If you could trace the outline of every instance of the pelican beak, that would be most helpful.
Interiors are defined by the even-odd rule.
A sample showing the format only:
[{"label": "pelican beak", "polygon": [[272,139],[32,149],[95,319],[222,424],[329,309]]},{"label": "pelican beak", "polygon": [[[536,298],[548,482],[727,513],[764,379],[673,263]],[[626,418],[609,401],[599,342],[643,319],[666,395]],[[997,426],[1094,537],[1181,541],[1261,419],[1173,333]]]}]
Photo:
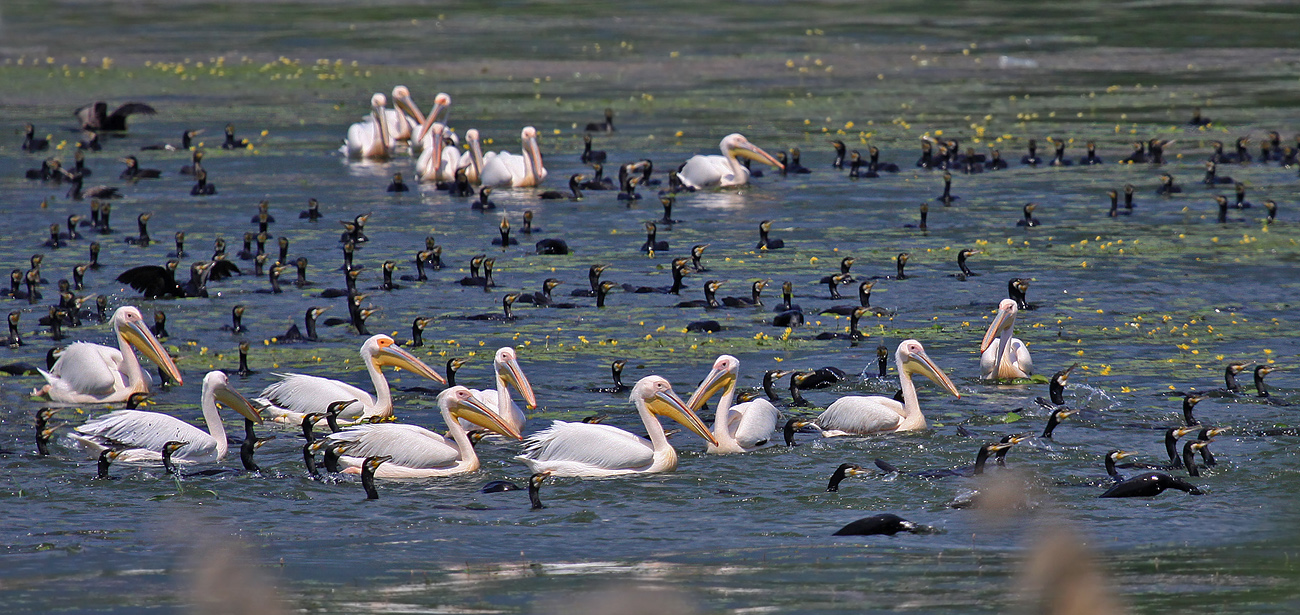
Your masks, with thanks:
[{"label": "pelican beak", "polygon": [[516,359],[512,358],[505,362],[506,369],[502,375],[506,382],[520,393],[524,397],[528,409],[535,409],[537,405],[535,394],[527,378],[524,374]]},{"label": "pelican beak", "polygon": [[476,425],[512,439],[521,440],[522,435],[503,421],[492,409],[476,398],[468,397],[464,399],[457,399],[450,410],[453,415],[467,420]]},{"label": "pelican beak", "polygon": [[769,154],[751,143],[746,142],[735,150],[735,154],[762,163],[781,169],[785,167]]},{"label": "pelican beak", "polygon": [[710,373],[695,391],[685,406],[696,412],[711,398],[729,386],[734,385],[737,379],[737,375],[729,370],[722,370],[714,369]]},{"label": "pelican beak", "polygon": [[990,325],[985,334],[981,343],[980,352],[986,351],[994,340],[999,336],[1004,329],[1011,327],[1014,323],[1014,315],[1008,310],[999,309],[998,313],[994,320]]},{"label": "pelican beak", "polygon": [[407,370],[443,384],[447,383],[446,379],[420,360],[410,353],[394,344],[390,344],[381,348],[375,356],[375,365],[395,367]]},{"label": "pelican beak", "polygon": [[911,354],[911,360],[909,364],[917,369],[924,375],[939,385],[954,396],[960,399],[960,393],[952,382],[940,368],[922,351]]},{"label": "pelican beak", "polygon": [[214,394],[216,400],[225,406],[236,411],[248,419],[257,423],[262,423],[263,420],[258,409],[253,406],[250,401],[237,391],[227,385],[218,388]]},{"label": "pelican beak", "polygon": [[440,93],[435,98],[435,103],[427,117],[431,121],[437,121],[437,117],[449,107],[451,100],[449,96],[444,93]]},{"label": "pelican beak", "polygon": [[653,413],[670,418],[680,423],[717,447],[718,442],[699,417],[676,395],[670,391],[662,391],[646,401],[647,406]]},{"label": "pelican beak", "polygon": [[183,384],[183,380],[178,368],[157,339],[142,321],[136,321],[127,324],[121,329],[121,333],[128,343],[160,367],[167,375],[171,379],[179,385]]}]

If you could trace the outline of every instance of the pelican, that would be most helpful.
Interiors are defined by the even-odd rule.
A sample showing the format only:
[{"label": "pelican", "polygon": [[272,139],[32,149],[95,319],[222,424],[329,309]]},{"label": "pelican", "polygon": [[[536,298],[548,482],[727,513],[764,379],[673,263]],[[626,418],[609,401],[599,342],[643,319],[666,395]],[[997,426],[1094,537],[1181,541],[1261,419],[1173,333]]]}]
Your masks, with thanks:
[{"label": "pelican", "polygon": [[707,452],[715,454],[729,454],[753,451],[768,445],[779,421],[781,413],[768,400],[760,398],[733,406],[739,362],[734,356],[724,354],[717,358],[710,373],[693,394],[686,405],[693,410],[700,408],[716,393],[723,391],[716,410],[712,433],[719,444],[708,444]]},{"label": "pelican", "polygon": [[368,338],[361,347],[360,354],[376,392],[374,396],[359,388],[336,380],[300,374],[275,374],[280,380],[266,387],[261,393],[261,400],[273,404],[265,408],[275,421],[299,425],[306,414],[314,412],[326,413],[330,404],[335,401],[357,399],[360,403],[352,404],[342,418],[366,420],[373,418],[388,418],[393,416],[393,407],[389,384],[379,367],[386,366],[397,367],[442,383],[447,381],[423,362],[397,345],[390,336],[379,334]]},{"label": "pelican", "polygon": [[[502,347],[495,352],[493,364],[496,386],[496,390],[471,390],[475,397],[486,406],[494,411],[504,423],[517,432],[522,432],[526,421],[525,413],[512,401],[509,389],[512,385],[523,397],[529,410],[536,408],[537,403],[533,389],[518,363],[515,350],[510,347]],[[460,423],[467,428],[472,428],[466,419]]]},{"label": "pelican", "polygon": [[71,437],[87,451],[97,456],[106,449],[119,449],[118,461],[157,461],[162,459],[162,451],[168,442],[185,442],[171,456],[173,460],[191,462],[209,462],[222,460],[228,451],[227,435],[218,408],[218,402],[238,412],[250,420],[260,423],[263,418],[245,397],[231,387],[224,371],[211,371],[204,377],[200,404],[208,432],[177,418],[157,412],[134,410],[120,410],[106,414],[77,427]]},{"label": "pelican", "polygon": [[481,184],[485,186],[500,186],[523,187],[539,185],[547,176],[547,170],[543,167],[536,129],[530,125],[521,130],[521,139],[523,147],[523,155],[518,155],[503,151],[498,153],[490,159],[485,159],[485,164],[481,176]]},{"label": "pelican", "polygon": [[490,152],[486,158],[481,148],[480,134],[478,130],[471,128],[465,132],[465,138],[468,149],[461,157],[456,169],[466,169],[466,178],[472,184],[479,184],[486,162],[497,154]]},{"label": "pelican", "polygon": [[447,147],[445,125],[434,121],[430,127],[428,134],[429,138],[421,138],[423,148],[417,160],[416,171],[421,182],[455,181],[455,172],[460,163],[461,157],[455,147]]},{"label": "pelican", "polygon": [[733,133],[723,138],[720,143],[721,156],[715,155],[697,155],[690,158],[678,174],[684,185],[694,189],[737,186],[748,184],[751,172],[736,159],[738,155],[779,168],[784,168],[782,164],[764,151],[751,143],[741,134]]},{"label": "pelican", "polygon": [[33,391],[33,395],[47,397],[53,401],[80,404],[121,402],[127,400],[132,394],[148,392],[152,381],[151,375],[143,371],[133,349],[138,350],[147,358],[156,364],[177,384],[183,384],[181,374],[173,361],[150,330],[139,310],[131,306],[124,306],[117,309],[110,321],[118,341],[118,349],[96,344],[77,342],[67,347],[49,370],[38,370],[48,384]]},{"label": "pelican", "polygon": [[997,379],[1026,378],[1033,374],[1031,356],[1026,346],[1020,339],[1012,337],[1018,307],[1015,300],[1005,299],[1000,302],[997,315],[986,332],[981,344],[981,378],[986,380]]},{"label": "pelican", "polygon": [[347,473],[359,473],[366,457],[391,456],[391,460],[376,471],[375,476],[390,478],[410,478],[455,475],[477,471],[480,463],[466,429],[460,425],[462,420],[516,440],[523,437],[464,386],[452,386],[438,394],[437,403],[451,437],[450,441],[437,433],[415,425],[392,423],[358,425],[327,436],[328,445],[342,444],[344,453],[339,460]]},{"label": "pelican", "polygon": [[350,125],[344,145],[339,149],[350,158],[370,159],[383,161],[389,158],[395,145],[389,131],[389,125],[385,111],[387,100],[383,93],[375,93],[371,100],[371,115],[361,121]]},{"label": "pelican", "polygon": [[608,425],[554,421],[550,427],[529,437],[525,442],[523,454],[516,457],[535,473],[550,471],[556,476],[604,477],[626,474],[672,471],[677,467],[677,454],[668,441],[656,414],[674,419],[716,446],[718,442],[700,419],[673,391],[669,382],[662,377],[651,375],[643,378],[633,387],[630,398],[635,405],[649,436],[649,441],[626,431]]},{"label": "pelican", "polygon": [[953,383],[944,373],[926,354],[920,342],[909,339],[900,343],[894,355],[904,402],[900,403],[891,398],[879,396],[851,396],[840,398],[829,406],[815,421],[824,436],[862,435],[874,433],[919,430],[927,428],[927,422],[920,409],[915,386],[911,377],[914,372],[924,375],[958,398],[960,394]]},{"label": "pelican", "polygon": [[410,144],[416,128],[420,128],[424,121],[424,116],[413,101],[409,89],[403,85],[393,87],[392,96],[394,109],[384,109],[384,116],[388,123],[387,127],[392,141]]}]

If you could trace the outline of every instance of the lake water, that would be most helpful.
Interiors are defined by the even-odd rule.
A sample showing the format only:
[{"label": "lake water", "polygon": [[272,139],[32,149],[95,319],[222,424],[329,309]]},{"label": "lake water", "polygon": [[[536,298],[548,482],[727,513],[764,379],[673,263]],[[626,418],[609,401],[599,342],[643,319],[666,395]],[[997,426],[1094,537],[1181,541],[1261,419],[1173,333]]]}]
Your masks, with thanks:
[{"label": "lake water", "polygon": [[[308,613],[634,612],[864,612],[1003,613],[1023,605],[1030,557],[1070,560],[1074,541],[1086,544],[1108,594],[1140,613],[1292,612],[1300,598],[1295,559],[1296,436],[1256,436],[1260,430],[1297,425],[1296,406],[1261,403],[1244,373],[1245,396],[1204,400],[1196,410],[1205,423],[1232,428],[1212,445],[1220,463],[1197,480],[1205,496],[1169,492],[1155,499],[1100,500],[1103,454],[1118,447],[1163,462],[1162,430],[1181,421],[1180,400],[1169,392],[1220,388],[1228,361],[1296,364],[1296,168],[1222,164],[1256,205],[1217,223],[1216,193],[1200,184],[1211,141],[1251,136],[1251,154],[1270,129],[1296,144],[1295,7],[1267,4],[1148,5],[996,3],[726,5],[703,17],[690,3],[415,7],[415,3],[16,3],[0,11],[0,155],[0,190],[8,217],[0,262],[25,271],[31,254],[43,253],[46,301],[8,300],[27,342],[4,359],[40,364],[54,342],[40,325],[56,281],[87,260],[88,237],[56,250],[44,247],[49,225],[90,209],[60,188],[22,179],[44,156],[20,152],[21,126],[32,121],[67,165],[78,137],[72,110],[93,100],[146,102],[159,109],[87,156],[91,183],[121,187],[100,259],[83,292],[168,315],[169,347],[187,382],[157,394],[154,409],[196,421],[202,373],[236,367],[239,341],[250,341],[252,376],[231,381],[252,396],[285,371],[325,375],[369,387],[355,354],[363,338],[346,326],[324,327],[316,345],[272,343],[313,304],[345,317],[345,299],[320,299],[322,288],[342,286],[339,222],[370,211],[360,288],[377,288],[384,260],[412,276],[414,255],[433,236],[448,267],[393,292],[371,290],[369,329],[407,340],[414,317],[432,317],[420,356],[441,372],[448,357],[469,357],[458,382],[488,388],[494,349],[513,344],[540,400],[526,431],[603,412],[614,425],[641,430],[625,396],[589,392],[608,383],[610,360],[628,358],[625,382],[660,373],[685,398],[721,352],[741,359],[741,387],[758,387],[763,370],[839,366],[855,378],[805,395],[819,408],[846,394],[892,394],[897,378],[874,379],[876,347],[915,337],[960,388],[959,400],[921,379],[921,403],[932,429],[914,434],[816,440],[744,455],[708,456],[694,434],[672,437],[682,460],[676,473],[605,480],[552,479],[541,491],[548,508],[531,511],[524,492],[479,493],[488,480],[527,481],[514,444],[482,443],[483,471],[456,478],[379,482],[380,500],[368,503],[355,479],[308,480],[293,430],[263,427],[279,437],[257,452],[263,472],[172,480],[158,468],[115,465],[108,481],[62,435],[46,459],[34,456],[35,375],[0,381],[0,511],[0,602],[8,612],[183,612],[213,599],[241,612],[272,612],[268,595]],[[497,190],[489,213],[427,187],[397,197],[383,191],[395,171],[414,176],[410,161],[348,165],[336,151],[348,125],[366,113],[369,94],[402,83],[426,109],[437,92],[452,94],[451,126],[479,129],[495,149],[517,150],[520,127],[537,126],[552,189],[581,171],[582,128],[613,107],[618,132],[594,137],[611,164],[652,158],[656,178],[735,131],[772,153],[799,146],[810,175],[766,174],[742,190],[683,194],[658,235],[671,249],[643,254],[644,223],[663,214],[652,188],[630,208],[611,192],[589,192],[583,202],[539,201],[533,189]],[[970,464],[979,445],[1012,433],[1042,431],[1047,384],[988,385],[979,381],[979,339],[1012,277],[1032,280],[1017,328],[1042,376],[1079,362],[1064,396],[1076,414],[1049,440],[1032,439],[1011,449],[1009,492],[1025,492],[1031,508],[951,509],[947,503],[976,480],[872,473],[823,492],[836,465],[885,459],[907,470]],[[209,299],[146,300],[113,279],[128,267],[165,262],[177,230],[196,261],[222,236],[233,259],[264,198],[293,259],[308,257],[311,287],[268,295],[265,276],[211,282]],[[864,342],[811,339],[848,323],[816,311],[855,300],[851,284],[836,301],[818,280],[851,254],[856,278],[879,276],[871,301],[895,313],[863,320]],[[942,173],[915,168],[923,134],[1003,154],[1011,169],[953,178],[954,205],[941,205]],[[651,287],[671,284],[670,262],[702,243],[709,272],[689,275],[683,295],[612,293],[605,309],[569,294],[595,263],[609,264],[603,279]],[[584,308],[551,311],[518,304],[514,323],[465,320],[497,309],[506,291],[537,291],[548,276]],[[186,152],[139,152],[198,127],[216,197],[190,197]],[[939,528],[938,534],[832,539],[842,524],[883,511]],[[392,377],[399,419],[441,430],[428,385],[402,372]],[[901,165],[901,173],[854,181],[831,167],[833,138]],[[1050,160],[1048,137],[1068,139],[1071,160],[1094,140],[1105,166],[1056,168],[1016,165],[1031,138]],[[764,310],[675,308],[718,279],[724,296],[745,296],[754,280],[771,279]],[[790,331],[769,324],[781,282],[791,281],[809,323]],[[1169,139],[1167,165],[1118,165],[1134,140]],[[503,214],[518,232],[527,208],[542,231],[504,250],[490,244]],[[497,259],[492,292],[458,284],[477,254]],[[1134,215],[1109,219],[1106,190],[1137,186]],[[134,185],[115,179],[129,153],[165,176]],[[1294,371],[1268,377],[1280,402],[1298,402]],[[561,236],[573,254],[536,256],[531,241]],[[957,279],[956,253],[965,247],[983,251],[969,260],[978,277]],[[247,305],[244,336],[221,330],[235,304]],[[1161,172],[1172,173],[1185,191],[1169,199],[1155,196]],[[251,146],[229,152],[218,148],[227,121]],[[86,324],[68,339],[108,343],[111,330]],[[154,245],[125,244],[145,211]],[[762,219],[786,248],[755,250]],[[102,408],[63,409],[56,421],[75,426]],[[715,334],[686,333],[685,324],[708,318],[725,327]],[[1037,202],[1038,228],[1016,226],[1026,202]],[[299,220],[309,198],[319,199],[324,220]],[[1202,130],[1185,125],[1197,106],[1215,123]],[[909,253],[906,280],[888,279],[901,252]],[[1278,222],[1263,225],[1265,199],[1279,203]],[[914,229],[920,203],[929,202],[928,230]]]}]

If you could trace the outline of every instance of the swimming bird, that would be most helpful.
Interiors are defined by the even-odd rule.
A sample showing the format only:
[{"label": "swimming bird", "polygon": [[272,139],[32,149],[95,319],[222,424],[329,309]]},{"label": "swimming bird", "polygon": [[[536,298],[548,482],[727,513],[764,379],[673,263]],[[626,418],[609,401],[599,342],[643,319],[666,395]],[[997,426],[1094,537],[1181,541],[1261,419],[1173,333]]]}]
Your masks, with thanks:
[{"label": "swimming bird", "polygon": [[1182,188],[1176,185],[1175,185],[1173,176],[1167,173],[1163,173],[1160,177],[1161,181],[1161,186],[1157,188],[1156,193],[1157,195],[1169,197],[1174,194],[1182,192]]},{"label": "swimming bird", "polygon": [[1080,165],[1097,165],[1104,164],[1104,161],[1097,155],[1095,142],[1090,140],[1086,142],[1087,151],[1086,155],[1078,161]]},{"label": "swimming bird", "polygon": [[604,109],[604,121],[588,123],[585,128],[585,132],[603,132],[607,133],[616,131],[613,122],[614,113],[611,108]]},{"label": "swimming bird", "polygon": [[588,277],[589,279],[590,290],[584,289],[577,289],[570,292],[570,296],[585,297],[595,297],[598,293],[598,289],[601,283],[600,278],[602,274],[608,267],[608,265],[600,264],[590,265]]},{"label": "swimming bird", "polygon": [[1199,495],[1203,493],[1199,488],[1180,478],[1171,477],[1167,474],[1156,472],[1148,472],[1125,479],[1115,484],[1098,497],[1103,498],[1150,497],[1156,496],[1171,488],[1186,492],[1191,495]]},{"label": "swimming bird", "polygon": [[[827,487],[825,491],[829,493],[838,492],[840,484],[846,477],[869,474],[857,464],[847,463],[841,463],[832,474],[829,479]],[[789,427],[795,427],[799,424],[795,419],[791,419],[792,424]]]},{"label": "swimming bird", "polygon": [[724,137],[720,143],[721,155],[696,155],[688,160],[678,174],[684,185],[692,189],[739,186],[747,184],[750,178],[750,171],[736,159],[738,155],[779,168],[784,168],[776,159],[748,141],[742,134],[734,133]]},{"label": "swimming bird", "polygon": [[593,392],[619,394],[626,392],[631,388],[623,383],[621,379],[622,373],[624,368],[627,363],[626,359],[618,359],[611,362],[610,366],[613,386],[609,387],[597,387],[588,389]]},{"label": "swimming bird", "polygon": [[694,411],[702,407],[712,396],[722,393],[716,408],[712,433],[717,444],[709,443],[707,452],[713,454],[728,454],[749,452],[773,444],[772,437],[780,418],[780,411],[767,400],[760,398],[734,405],[739,366],[739,361],[736,357],[723,354],[716,359],[711,372],[697,388],[687,403],[687,407]]},{"label": "swimming bird", "polygon": [[371,99],[371,115],[351,125],[340,151],[350,159],[358,159],[384,161],[390,157],[395,144],[391,137],[385,111],[387,99],[383,93],[374,93]]},{"label": "swimming bird", "polygon": [[678,461],[676,452],[668,442],[663,428],[656,416],[665,416],[677,421],[715,446],[719,443],[700,419],[674,392],[669,382],[662,377],[651,375],[643,378],[633,387],[630,399],[634,404],[649,436],[649,441],[630,432],[607,425],[554,421],[550,427],[525,439],[523,455],[515,457],[535,472],[551,471],[555,476],[603,477],[635,473],[652,473],[675,470]]},{"label": "swimming bird", "polygon": [[48,384],[33,391],[33,395],[46,397],[54,401],[83,404],[120,402],[126,400],[132,393],[149,391],[152,380],[151,376],[142,370],[134,351],[138,350],[147,358],[159,366],[166,377],[180,385],[183,380],[178,368],[149,329],[139,309],[132,306],[124,306],[117,309],[111,320],[118,343],[118,349],[78,341],[65,349],[51,368],[40,372]]},{"label": "swimming bird", "polygon": [[[509,390],[513,387],[523,398],[528,409],[535,409],[537,405],[535,393],[518,362],[517,354],[514,348],[505,345],[495,352],[493,362],[495,390],[484,390],[470,389],[475,397],[498,416],[503,423],[519,434],[523,431],[526,421],[526,414],[514,403]],[[462,427],[472,428],[469,423],[462,421]]]},{"label": "swimming bird", "polygon": [[826,436],[861,435],[865,434],[926,429],[928,424],[921,411],[912,377],[912,373],[918,373],[929,378],[956,397],[960,398],[960,394],[955,386],[939,367],[930,359],[919,341],[910,339],[901,342],[895,353],[895,361],[904,400],[899,402],[891,398],[876,396],[849,396],[840,398],[830,405],[814,422]]},{"label": "swimming bird", "polygon": [[204,377],[200,404],[208,432],[176,418],[157,412],[134,410],[120,410],[95,418],[76,428],[71,437],[84,449],[96,455],[105,449],[119,450],[119,460],[134,461],[156,461],[161,459],[164,445],[169,442],[180,441],[186,444],[172,453],[172,458],[179,461],[196,462],[218,461],[224,458],[228,448],[225,429],[217,406],[218,402],[236,411],[251,421],[262,422],[261,415],[244,396],[230,386],[227,376],[219,370],[213,370]]},{"label": "swimming bird", "polygon": [[407,351],[398,346],[390,336],[380,334],[369,337],[362,345],[360,355],[376,392],[373,396],[360,388],[340,381],[302,374],[276,374],[281,379],[262,390],[261,395],[270,405],[265,409],[273,420],[294,424],[300,423],[304,414],[311,412],[326,412],[330,403],[342,399],[356,399],[360,402],[353,405],[344,418],[370,419],[374,417],[387,418],[393,416],[393,404],[389,384],[380,368],[384,366],[396,367],[445,384],[445,378]]},{"label": "swimming bird", "polygon": [[784,247],[784,240],[777,238],[770,238],[769,234],[772,222],[769,220],[764,220],[760,222],[759,229],[760,239],[755,248],[759,250],[769,250],[780,249]]},{"label": "swimming bird", "polygon": [[539,146],[537,129],[529,125],[521,130],[521,139],[523,150],[522,155],[501,151],[485,161],[480,182],[485,186],[531,187],[539,185],[546,177],[548,173],[543,164]]},{"label": "swimming bird", "polygon": [[838,536],[885,535],[892,536],[901,532],[920,534],[934,533],[934,528],[909,521],[890,513],[882,513],[857,520],[846,525],[832,535]]},{"label": "swimming bird", "polygon": [[870,306],[870,296],[875,284],[874,280],[865,280],[859,284],[858,293],[859,305],[844,305],[834,306],[821,311],[820,314],[833,314],[845,316],[849,316],[853,314],[860,308],[867,308],[869,312],[878,315],[885,315],[890,313],[887,309]]},{"label": "swimming bird", "polygon": [[592,151],[592,139],[590,134],[584,134],[583,138],[584,144],[584,149],[580,157],[580,161],[585,164],[594,163],[604,163],[607,157],[606,152],[598,150]]},{"label": "swimming bird", "polygon": [[157,111],[146,103],[132,102],[126,103],[118,107],[110,114],[107,110],[107,104],[103,101],[98,101],[91,104],[81,107],[74,111],[73,115],[79,118],[82,130],[123,131],[127,129],[126,122],[128,117],[133,114],[153,115]]},{"label": "swimming bird", "polygon": [[208,177],[206,171],[202,169],[197,169],[194,175],[196,182],[192,187],[190,193],[191,196],[204,196],[215,195],[217,191],[214,184],[208,183]]},{"label": "swimming bird", "polygon": [[39,138],[35,137],[35,126],[29,123],[24,126],[25,136],[20,149],[27,152],[43,151],[49,149],[49,140],[46,138]]},{"label": "swimming bird", "polygon": [[1012,336],[1018,307],[1013,299],[1004,299],[999,303],[997,315],[987,330],[981,343],[981,378],[985,380],[1016,378],[1026,378],[1033,374],[1032,359],[1027,348],[1022,341]]},{"label": "swimming bird", "polygon": [[944,184],[944,188],[943,193],[935,198],[946,206],[950,206],[954,201],[958,200],[962,197],[952,195],[951,193],[952,175],[946,171],[943,176]]},{"label": "swimming bird", "polygon": [[657,224],[653,221],[648,221],[643,224],[647,232],[647,238],[640,248],[641,252],[664,251],[670,250],[669,243],[665,240],[661,241],[657,239]]},{"label": "swimming bird", "polygon": [[1023,208],[1023,218],[1017,222],[1017,226],[1030,228],[1040,226],[1041,223],[1033,214],[1037,207],[1037,203],[1028,203]]},{"label": "swimming bird", "polygon": [[450,182],[455,180],[455,176],[461,161],[461,155],[454,146],[448,147],[446,126],[439,122],[432,122],[427,130],[428,137],[420,139],[424,145],[416,163],[416,173],[420,182]]},{"label": "swimming bird", "polygon": [[542,200],[556,200],[567,199],[571,201],[580,201],[584,199],[581,189],[582,182],[586,179],[584,175],[580,174],[574,174],[570,177],[568,185],[570,191],[569,195],[557,190],[545,191],[538,195],[538,198]]},{"label": "swimming bird", "polygon": [[1028,153],[1021,158],[1021,163],[1024,164],[1035,167],[1044,161],[1037,154],[1036,139],[1029,139],[1027,146]]},{"label": "swimming bird", "polygon": [[450,476],[477,471],[481,465],[465,426],[477,426],[516,440],[523,438],[518,431],[506,423],[485,403],[464,386],[453,386],[442,391],[437,398],[438,407],[450,435],[450,439],[432,431],[415,425],[398,423],[381,423],[356,425],[325,437],[328,444],[343,444],[343,455],[338,459],[345,473],[360,473],[365,458],[381,455],[391,457],[390,461],[379,468],[374,475],[381,478],[409,478]]}]

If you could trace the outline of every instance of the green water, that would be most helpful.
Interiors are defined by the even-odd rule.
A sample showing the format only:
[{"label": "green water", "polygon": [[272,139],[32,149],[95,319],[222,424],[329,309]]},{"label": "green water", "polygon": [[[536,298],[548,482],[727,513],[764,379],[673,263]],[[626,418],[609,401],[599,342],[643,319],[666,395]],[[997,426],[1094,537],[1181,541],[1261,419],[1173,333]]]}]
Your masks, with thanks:
[{"label": "green water", "polygon": [[[933,429],[919,434],[815,441],[740,456],[711,457],[690,433],[672,437],[682,462],[675,474],[596,481],[554,480],[542,490],[548,508],[531,512],[521,492],[479,494],[488,479],[526,480],[512,445],[483,444],[484,471],[460,478],[380,482],[381,500],[366,503],[355,480],[308,481],[292,431],[258,451],[262,474],[191,478],[178,485],[156,468],[113,467],[114,481],[94,481],[95,465],[61,439],[44,460],[31,451],[32,375],[0,382],[0,501],[10,521],[0,535],[0,601],[9,612],[185,612],[208,595],[238,606],[270,594],[305,612],[524,612],[556,610],[604,590],[671,611],[1002,613],[1019,608],[1028,555],[1067,528],[1089,546],[1108,592],[1139,613],[1291,612],[1297,601],[1294,437],[1256,437],[1258,429],[1297,425],[1294,408],[1243,399],[1208,399],[1196,409],[1204,422],[1233,427],[1213,445],[1221,464],[1196,481],[1208,495],[1167,494],[1151,500],[1098,500],[1102,454],[1116,447],[1162,462],[1161,430],[1180,421],[1179,401],[1165,392],[1218,387],[1228,360],[1296,363],[1296,169],[1222,164],[1219,172],[1245,182],[1254,206],[1217,225],[1213,191],[1199,185],[1210,142],[1277,131],[1292,145],[1296,131],[1295,7],[1274,4],[942,3],[729,4],[701,17],[693,3],[459,5],[366,4],[17,2],[0,10],[0,125],[13,127],[0,145],[0,193],[10,218],[0,262],[22,270],[38,251],[52,283],[86,260],[87,238],[55,251],[41,246],[49,225],[89,206],[21,176],[42,157],[18,151],[22,123],[33,122],[67,163],[78,134],[70,111],[93,100],[149,102],[160,110],[86,158],[95,182],[122,187],[100,261],[84,292],[168,313],[169,345],[188,382],[159,394],[156,409],[194,420],[202,373],[234,366],[238,341],[251,341],[253,374],[235,385],[253,395],[283,371],[329,375],[367,386],[354,354],[362,338],[345,327],[324,328],[315,346],[269,344],[312,304],[344,316],[343,300],[318,298],[321,288],[341,285],[338,221],[371,211],[361,288],[377,287],[381,262],[394,259],[408,276],[427,235],[443,246],[447,268],[395,292],[371,291],[371,330],[406,339],[415,316],[433,316],[422,357],[440,370],[447,357],[469,356],[462,382],[485,387],[494,348],[513,343],[540,401],[526,431],[604,411],[619,426],[639,430],[627,399],[586,390],[607,384],[609,360],[629,358],[625,381],[661,373],[685,396],[721,352],[742,360],[741,386],[757,387],[763,369],[834,366],[874,376],[876,347],[915,337],[961,389],[958,400],[923,382],[920,400]],[[335,151],[348,125],[363,114],[370,94],[401,82],[426,106],[438,91],[452,94],[451,126],[478,129],[499,148],[515,150],[520,126],[537,126],[552,189],[580,171],[581,128],[612,106],[619,132],[595,138],[612,163],[653,158],[657,177],[736,130],[772,153],[798,145],[811,175],[763,177],[739,192],[683,194],[659,235],[672,249],[649,256],[639,252],[644,222],[662,214],[652,189],[631,209],[598,191],[580,203],[538,201],[533,190],[498,190],[498,211],[483,215],[431,188],[393,198],[382,188],[410,162],[348,166]],[[1042,427],[1044,383],[992,386],[978,382],[978,341],[1010,277],[1033,279],[1017,330],[1044,376],[1079,361],[1065,400],[1084,411],[1058,428],[1054,441],[1032,440],[1013,449],[1008,464],[1023,472],[1034,510],[986,515],[945,505],[973,480],[871,475],[824,494],[825,479],[840,462],[885,459],[906,469],[968,465],[981,442]],[[236,252],[262,198],[316,286],[269,296],[265,277],[212,282],[213,298],[147,301],[112,279],[127,267],[165,262],[175,230],[187,232],[186,250],[202,259],[218,235]],[[588,266],[607,262],[606,280],[667,286],[670,260],[705,242],[708,272],[690,275],[683,296],[613,293],[605,310],[518,308],[514,324],[467,321],[465,315],[496,311],[506,290],[536,291],[547,276],[565,281],[558,293],[585,287]],[[871,300],[897,313],[863,323],[870,337],[859,345],[810,339],[848,322],[813,312],[854,299],[831,300],[818,280],[852,254],[855,277],[892,276],[898,253],[909,252],[908,280],[880,279]],[[725,282],[720,294],[745,296],[753,279],[774,279],[764,300],[775,305],[780,281],[792,280],[810,323],[787,333],[765,311],[675,309],[711,278]],[[1013,168],[969,177],[954,171],[955,206],[940,206],[941,174],[912,167],[924,134],[1000,150]],[[199,127],[217,197],[195,200],[176,171],[189,154],[137,151]],[[1031,137],[1050,158],[1047,136],[1069,139],[1072,159],[1093,139],[1106,166],[1032,169],[1015,164]],[[829,538],[843,523],[886,511],[944,530],[924,536]],[[853,182],[830,166],[832,138],[902,165],[900,174]],[[8,299],[28,343],[5,358],[39,363],[54,342],[37,322],[50,304]],[[400,419],[440,429],[426,384],[400,374],[394,379]],[[846,394],[892,394],[894,372],[805,394],[821,408]],[[1165,167],[1114,164],[1136,139],[1174,139]],[[503,214],[519,229],[524,208],[545,231],[506,250],[488,245]],[[498,288],[488,293],[456,284],[474,254],[495,256]],[[134,185],[116,180],[119,157],[133,153],[166,177]],[[1111,220],[1104,192],[1137,185],[1136,214]],[[576,252],[563,258],[534,256],[529,242],[562,236]],[[125,245],[140,212],[153,212],[151,247]],[[757,253],[757,223],[768,218],[786,249]],[[220,330],[234,304],[248,305],[243,338]],[[1160,172],[1172,172],[1186,191],[1169,200],[1154,196]],[[252,147],[231,152],[216,149],[227,121]],[[1277,398],[1295,400],[1294,372],[1270,375]],[[976,278],[956,280],[956,251],[970,246]],[[1024,202],[1039,202],[1040,228],[1016,228]],[[712,336],[684,332],[686,322],[710,318],[726,327]],[[106,326],[69,330],[70,338],[105,343]],[[295,216],[314,196],[327,216],[316,224]],[[1184,125],[1197,105],[1216,123],[1202,131]],[[928,232],[913,228],[921,201],[930,202]],[[1279,222],[1262,224],[1264,199],[1279,203]],[[57,420],[79,425],[83,413],[65,409]],[[998,68],[1002,55],[1037,67]]]}]

